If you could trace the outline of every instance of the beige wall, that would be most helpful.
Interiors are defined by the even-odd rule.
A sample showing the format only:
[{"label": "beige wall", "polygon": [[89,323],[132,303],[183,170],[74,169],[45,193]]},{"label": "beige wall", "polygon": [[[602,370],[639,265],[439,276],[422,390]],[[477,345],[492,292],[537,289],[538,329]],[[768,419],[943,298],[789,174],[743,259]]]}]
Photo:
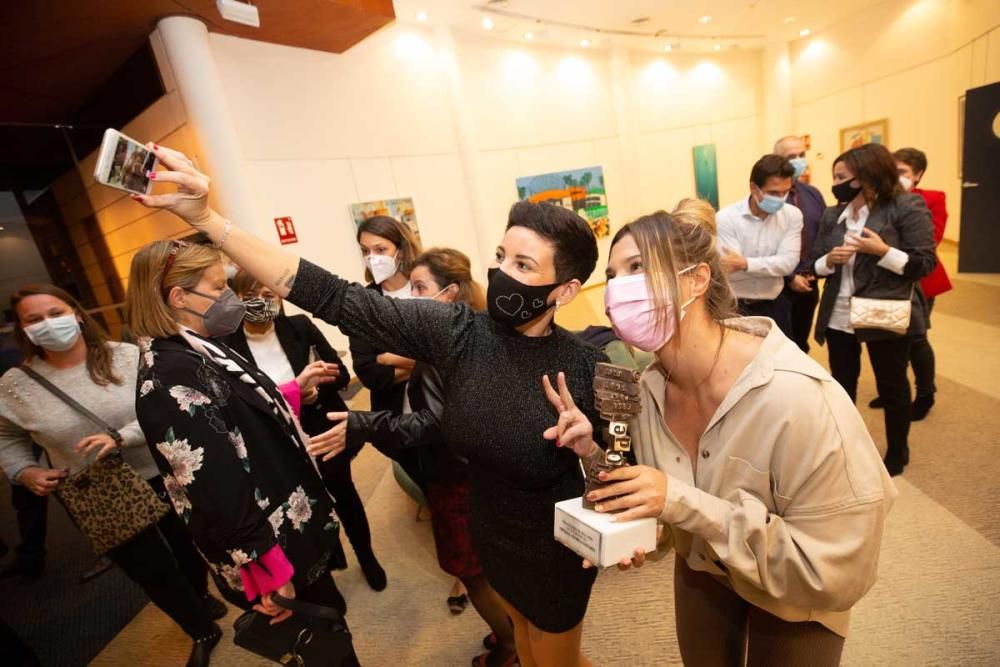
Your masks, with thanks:
[{"label": "beige wall", "polygon": [[946,191],[950,216],[946,237],[958,241],[961,192],[959,174],[959,99],[966,89],[1000,81],[1000,1],[988,0],[895,0],[873,6],[866,14],[816,33],[809,39],[796,41],[791,48],[793,109],[796,133],[812,135],[812,182],[829,193],[831,162],[840,152],[838,129],[871,120],[889,118],[889,148],[914,146],[926,151],[930,163],[923,185]]}]

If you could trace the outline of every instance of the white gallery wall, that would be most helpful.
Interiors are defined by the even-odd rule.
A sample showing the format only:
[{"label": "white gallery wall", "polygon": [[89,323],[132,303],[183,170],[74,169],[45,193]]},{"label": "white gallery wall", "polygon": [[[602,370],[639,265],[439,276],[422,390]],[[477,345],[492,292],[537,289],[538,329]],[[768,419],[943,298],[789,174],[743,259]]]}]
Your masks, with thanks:
[{"label": "white gallery wall", "polygon": [[959,98],[969,89],[1000,81],[1000,2],[993,0],[893,0],[876,5],[857,20],[840,24],[791,45],[793,116],[797,134],[812,134],[814,183],[828,193],[832,161],[839,153],[839,128],[888,117],[890,149],[913,145],[928,153],[929,167],[923,183],[927,188],[945,190],[950,217],[945,237],[958,241],[961,192]]}]

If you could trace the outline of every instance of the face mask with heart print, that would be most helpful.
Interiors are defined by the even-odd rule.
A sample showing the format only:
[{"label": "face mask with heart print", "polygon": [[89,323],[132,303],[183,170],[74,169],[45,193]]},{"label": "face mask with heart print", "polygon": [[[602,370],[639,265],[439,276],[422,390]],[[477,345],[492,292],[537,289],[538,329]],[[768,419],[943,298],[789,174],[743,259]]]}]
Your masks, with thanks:
[{"label": "face mask with heart print", "polygon": [[487,293],[488,311],[491,317],[499,323],[514,327],[524,324],[540,316],[553,307],[548,301],[548,295],[562,283],[554,283],[549,285],[531,286],[518,281],[497,268],[490,268],[488,272],[488,288]]}]

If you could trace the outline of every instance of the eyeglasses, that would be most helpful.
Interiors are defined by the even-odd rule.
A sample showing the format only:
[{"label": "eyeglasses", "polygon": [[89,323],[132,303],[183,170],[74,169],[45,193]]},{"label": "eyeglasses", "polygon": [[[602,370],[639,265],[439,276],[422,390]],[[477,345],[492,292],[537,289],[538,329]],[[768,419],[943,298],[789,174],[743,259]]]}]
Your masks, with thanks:
[{"label": "eyeglasses", "polygon": [[172,247],[166,261],[160,280],[160,291],[162,292],[166,289],[164,284],[165,280],[175,261],[179,250],[188,246],[187,242],[180,240],[171,240]]}]

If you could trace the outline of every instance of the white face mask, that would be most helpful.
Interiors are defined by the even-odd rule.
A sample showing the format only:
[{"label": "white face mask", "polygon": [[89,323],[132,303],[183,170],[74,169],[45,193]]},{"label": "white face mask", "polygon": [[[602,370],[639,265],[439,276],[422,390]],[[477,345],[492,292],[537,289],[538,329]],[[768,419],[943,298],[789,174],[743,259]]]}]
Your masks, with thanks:
[{"label": "white face mask", "polygon": [[902,175],[898,177],[901,185],[906,192],[910,192],[915,185],[914,181],[906,176]]},{"label": "white face mask", "polygon": [[413,296],[412,298],[416,299],[431,300],[436,300],[438,296],[439,296],[449,289],[451,287],[451,283],[432,296]]},{"label": "white face mask", "polygon": [[369,269],[376,284],[380,284],[394,275],[397,271],[396,255],[391,256],[381,255],[369,255],[366,259]]},{"label": "white face mask", "polygon": [[60,352],[68,350],[74,346],[81,332],[79,323],[75,314],[48,318],[42,321],[24,327],[24,332],[32,343],[49,351]]}]

